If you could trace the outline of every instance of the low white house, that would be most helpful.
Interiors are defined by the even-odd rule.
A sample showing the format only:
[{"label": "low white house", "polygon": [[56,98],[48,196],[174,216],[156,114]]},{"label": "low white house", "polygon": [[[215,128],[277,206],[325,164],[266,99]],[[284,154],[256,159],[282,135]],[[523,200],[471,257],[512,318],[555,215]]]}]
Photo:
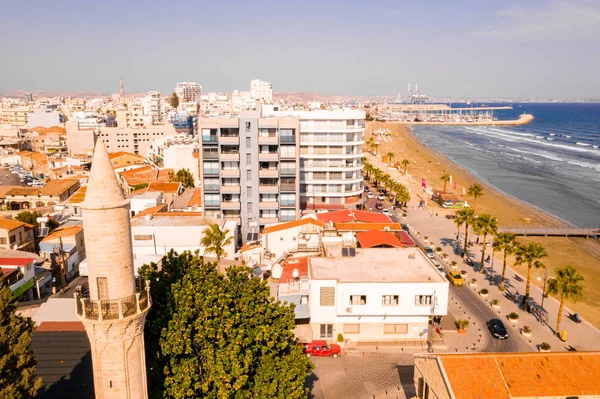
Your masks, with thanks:
[{"label": "low white house", "polygon": [[443,316],[447,314],[448,300],[448,282],[443,275],[439,273],[421,251],[415,248],[379,248],[355,249],[355,257],[350,250],[344,257],[341,252],[341,247],[326,248],[326,256],[309,258],[310,295],[309,295],[310,321],[313,339],[335,340],[340,333],[349,341],[425,340],[429,315]]},{"label": "low white house", "polygon": [[271,225],[264,228],[262,235],[262,244],[265,252],[270,253],[272,259],[279,259],[284,253],[307,252],[315,252],[319,250],[321,241],[321,232],[323,228],[323,223],[313,218],[308,217],[303,219]]},{"label": "low white house", "polygon": [[152,192],[146,192],[138,194],[132,196],[130,202],[130,214],[132,217],[146,209],[150,208],[155,207],[164,203],[164,197],[162,191],[154,191]]},{"label": "low white house", "polygon": [[30,257],[22,257],[0,258],[0,273],[8,282],[12,295],[12,299],[17,298],[26,293],[28,293],[29,299],[33,299],[32,295],[33,293],[32,289],[35,284],[35,254],[30,254]]},{"label": "low white house", "polygon": [[[165,255],[172,249],[179,253],[188,250],[192,251],[199,250],[200,254],[204,254],[204,247],[199,245],[205,230],[211,224],[216,223],[221,230],[229,229],[229,235],[233,237],[232,243],[225,248],[224,258],[233,259],[236,252],[236,244],[238,240],[237,228],[238,222],[231,220],[210,218],[196,212],[159,212],[132,218],[131,224],[133,251],[135,257],[146,255]],[[214,257],[214,254],[206,254],[210,257]]]}]

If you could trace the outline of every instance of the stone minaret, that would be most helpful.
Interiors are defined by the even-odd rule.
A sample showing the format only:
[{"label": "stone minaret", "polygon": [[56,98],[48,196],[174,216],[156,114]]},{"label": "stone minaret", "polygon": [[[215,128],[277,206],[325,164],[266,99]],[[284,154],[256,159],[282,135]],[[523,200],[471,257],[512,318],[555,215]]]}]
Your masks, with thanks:
[{"label": "stone minaret", "polygon": [[120,98],[123,99],[124,97],[124,86],[123,79],[121,76],[120,81]]},{"label": "stone minaret", "polygon": [[85,327],[91,346],[96,399],[147,398],[144,339],[143,333],[145,318],[151,304],[148,286],[135,279],[134,272],[131,234],[129,214],[129,200],[125,199],[118,183],[106,149],[102,141],[97,141],[85,200],[82,205],[86,248],[89,273],[89,298],[83,298],[80,293],[76,293],[77,313]]}]

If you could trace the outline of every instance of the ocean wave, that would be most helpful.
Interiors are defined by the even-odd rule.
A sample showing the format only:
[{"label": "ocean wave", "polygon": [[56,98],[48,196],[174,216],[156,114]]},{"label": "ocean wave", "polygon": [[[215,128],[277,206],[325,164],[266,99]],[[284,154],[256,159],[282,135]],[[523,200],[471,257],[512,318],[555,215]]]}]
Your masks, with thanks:
[{"label": "ocean wave", "polygon": [[599,171],[600,173],[600,164],[594,163],[594,164],[586,162],[576,161],[567,161],[568,164],[574,165],[586,168],[593,170]]},{"label": "ocean wave", "polygon": [[588,147],[592,145],[591,144],[579,142],[576,142],[576,145]]},{"label": "ocean wave", "polygon": [[489,128],[487,129],[493,131],[497,132],[510,134],[519,136],[530,137],[534,137],[534,135],[529,133],[522,133],[504,129],[494,128]]},{"label": "ocean wave", "polygon": [[554,139],[549,137],[547,138],[546,139],[546,140],[551,141],[555,140]]}]

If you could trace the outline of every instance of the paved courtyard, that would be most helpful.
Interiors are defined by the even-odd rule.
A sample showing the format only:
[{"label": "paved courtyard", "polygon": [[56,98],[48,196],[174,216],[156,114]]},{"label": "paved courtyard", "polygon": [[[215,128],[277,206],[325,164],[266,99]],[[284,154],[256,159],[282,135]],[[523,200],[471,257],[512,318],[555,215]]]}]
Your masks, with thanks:
[{"label": "paved courtyard", "polygon": [[366,354],[358,353],[347,355],[337,359],[327,358],[312,358],[315,368],[307,383],[311,390],[309,398],[319,399],[324,398],[330,399],[341,398],[411,398],[415,395],[413,379],[413,355],[409,354],[388,353]]}]

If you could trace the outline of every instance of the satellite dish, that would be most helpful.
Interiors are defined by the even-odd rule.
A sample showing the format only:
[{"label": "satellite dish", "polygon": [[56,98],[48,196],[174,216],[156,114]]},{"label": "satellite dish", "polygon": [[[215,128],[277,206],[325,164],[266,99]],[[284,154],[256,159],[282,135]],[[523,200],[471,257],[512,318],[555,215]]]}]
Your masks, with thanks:
[{"label": "satellite dish", "polygon": [[296,269],[293,269],[292,275],[295,279],[299,278],[299,273],[298,269],[294,268]]},{"label": "satellite dish", "polygon": [[280,279],[283,271],[283,267],[279,264],[275,264],[272,268],[272,278],[276,279]]},{"label": "satellite dish", "polygon": [[16,243],[13,247],[14,250],[18,250],[18,246]]}]

